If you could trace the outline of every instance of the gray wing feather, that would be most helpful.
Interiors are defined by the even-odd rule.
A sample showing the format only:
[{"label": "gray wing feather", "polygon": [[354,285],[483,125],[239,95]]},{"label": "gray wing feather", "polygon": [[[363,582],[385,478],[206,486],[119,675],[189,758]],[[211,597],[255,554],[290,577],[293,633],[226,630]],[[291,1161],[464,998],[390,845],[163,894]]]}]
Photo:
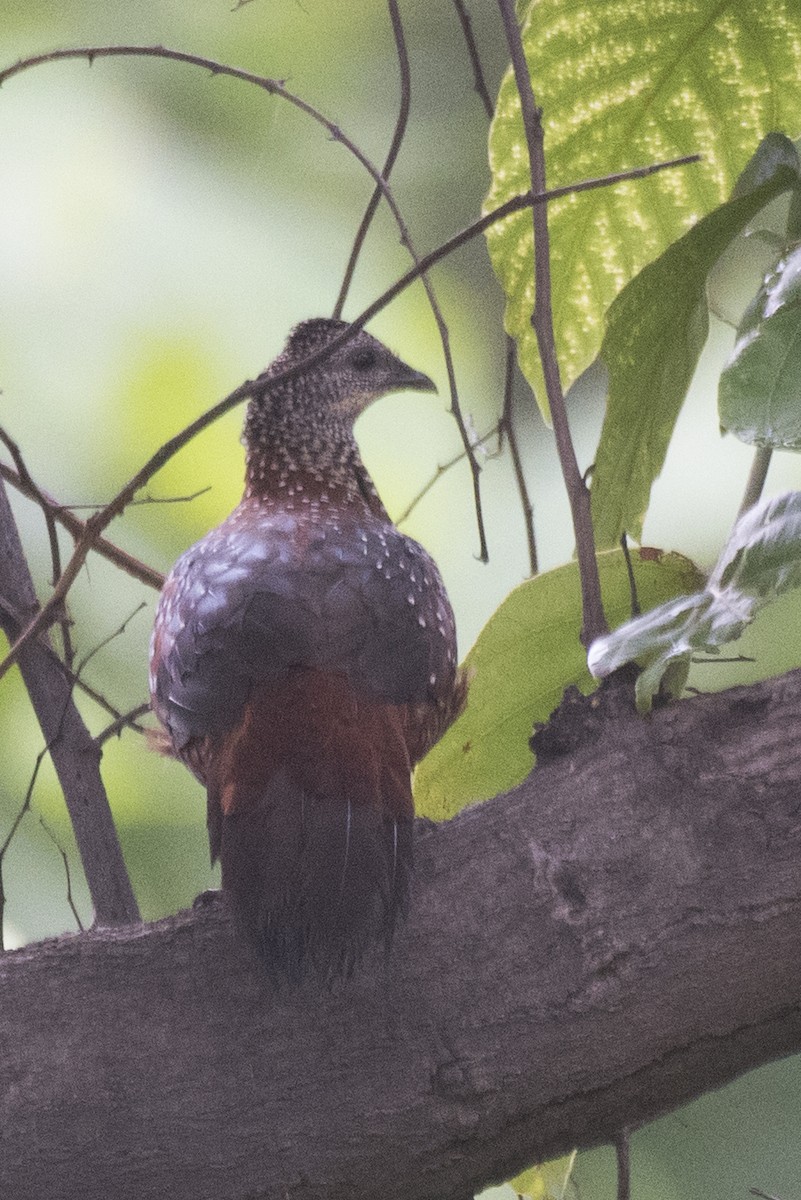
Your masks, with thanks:
[{"label": "gray wing feather", "polygon": [[349,518],[340,513],[326,521],[314,520],[302,510],[295,513],[263,514],[245,521],[236,513],[179,559],[162,593],[154,636],[154,672],[151,681],[155,710],[180,747],[193,737],[220,731],[236,722],[253,684],[277,683],[292,668],[303,667],[345,672],[355,685],[374,697],[396,703],[425,702],[453,677],[455,666],[453,618],[437,569],[422,547],[379,519]]}]

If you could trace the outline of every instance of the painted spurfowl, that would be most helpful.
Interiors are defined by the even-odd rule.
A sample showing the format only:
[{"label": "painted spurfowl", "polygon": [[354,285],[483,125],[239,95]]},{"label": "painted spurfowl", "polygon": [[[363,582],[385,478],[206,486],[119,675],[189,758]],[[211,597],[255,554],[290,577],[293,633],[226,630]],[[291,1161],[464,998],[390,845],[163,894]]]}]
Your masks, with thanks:
[{"label": "painted spurfowl", "polygon": [[223,888],[237,920],[275,971],[297,976],[309,963],[328,975],[348,970],[369,942],[383,935],[388,946],[397,916],[406,908],[412,858],[411,770],[464,706],[466,683],[457,666],[454,618],[439,572],[426,551],[392,524],[360,457],[353,431],[354,420],[375,398],[398,389],[435,390],[431,379],[406,365],[363,329],[321,361],[285,382],[271,380],[310,357],[348,328],[340,320],[312,319],[294,328],[284,350],[255,385],[245,421],[246,481],[244,497],[234,512],[179,559],[163,586],[152,637],[150,683],[153,709],[167,732],[167,750],[185,762],[207,789],[211,857],[221,859]]}]

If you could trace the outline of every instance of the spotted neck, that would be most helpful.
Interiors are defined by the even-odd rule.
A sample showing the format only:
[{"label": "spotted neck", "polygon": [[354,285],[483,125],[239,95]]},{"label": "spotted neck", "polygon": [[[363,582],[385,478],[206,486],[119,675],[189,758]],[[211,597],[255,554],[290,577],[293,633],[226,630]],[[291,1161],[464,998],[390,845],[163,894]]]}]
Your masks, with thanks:
[{"label": "spotted neck", "polygon": [[389,519],[372,480],[363,462],[351,427],[327,414],[326,419],[314,421],[295,419],[291,409],[277,412],[275,407],[251,402],[245,424],[244,439],[246,450],[245,498],[279,503],[288,508],[314,503],[330,503],[340,507],[362,507],[385,519]]}]

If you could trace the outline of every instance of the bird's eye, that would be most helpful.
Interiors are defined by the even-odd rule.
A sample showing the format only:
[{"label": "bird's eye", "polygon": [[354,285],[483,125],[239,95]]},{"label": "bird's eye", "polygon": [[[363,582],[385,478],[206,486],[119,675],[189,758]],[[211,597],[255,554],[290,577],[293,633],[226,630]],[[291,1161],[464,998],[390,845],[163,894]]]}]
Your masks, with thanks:
[{"label": "bird's eye", "polygon": [[360,371],[368,370],[374,366],[376,362],[376,355],[374,350],[368,346],[354,351],[350,357],[351,366]]}]

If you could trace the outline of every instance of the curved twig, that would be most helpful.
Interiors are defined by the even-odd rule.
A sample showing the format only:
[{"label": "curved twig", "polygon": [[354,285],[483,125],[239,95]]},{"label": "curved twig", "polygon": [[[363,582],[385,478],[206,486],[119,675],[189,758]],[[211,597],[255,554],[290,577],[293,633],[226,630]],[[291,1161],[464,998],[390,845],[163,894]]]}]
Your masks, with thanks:
[{"label": "curved twig", "polygon": [[[86,58],[91,65],[97,57],[139,56],[161,58],[201,67],[217,75],[225,75],[247,82],[287,101],[325,128],[333,140],[338,141],[350,151],[374,180],[377,188],[385,199],[398,227],[401,244],[405,246],[416,266],[420,261],[414,249],[408,229],[386,179],[353,140],[319,110],[285,87],[284,83],[220,63],[207,57],[158,46],[125,45],[62,49],[24,59],[0,72],[0,86],[13,76],[38,65],[73,58]],[[423,270],[418,275],[426,293],[440,336],[448,379],[452,412],[469,460],[473,477],[474,499],[479,538],[479,558],[487,562],[488,555],[479,484],[480,467],[471,450],[469,433],[461,411],[447,328],[438,305],[432,286]],[[396,10],[398,29],[400,20]]]},{"label": "curved twig", "polygon": [[[17,471],[0,462],[0,477],[27,498],[32,500],[52,515],[54,521],[63,526],[76,541],[85,534],[86,522],[76,516],[70,507],[62,505],[40,487],[28,476],[27,480],[22,479]],[[104,538],[98,537],[91,546],[93,550],[113,563],[127,574],[157,591],[163,586],[164,575]]]},{"label": "curved twig", "polygon": [[138,490],[191,439],[253,393],[265,391],[290,380],[320,363],[356,335],[362,327],[426,270],[502,218],[532,205],[538,206],[558,197],[613,184],[632,178],[641,178],[667,168],[700,161],[700,155],[694,155],[561,187],[535,195],[530,192],[513,198],[464,229],[424,257],[359,314],[342,333],[301,362],[269,378],[262,375],[255,380],[247,380],[163,444],[132,477],[106,507],[85,522],[71,559],[50,599],[40,610],[36,619],[24,630],[0,665],[0,679],[16,660],[21,648],[53,622],[53,615],[71,587],[89,553],[106,527],[121,513]]},{"label": "curved twig", "polygon": [[[397,53],[401,86],[400,106],[393,136],[382,171],[384,181],[388,180],[400,149],[406,131],[410,106],[410,66],[403,28],[396,0],[388,0],[389,11]],[[332,316],[337,319],[341,316],[361,249],[383,193],[380,186],[376,184],[358,228]]]},{"label": "curved twig", "polygon": [[[52,570],[51,585],[56,586],[62,570],[60,549],[55,519],[48,505],[40,502],[47,531],[50,550]],[[33,495],[38,499],[38,490],[29,472],[18,443],[0,426],[0,439],[9,451],[21,480],[27,485]],[[71,667],[74,655],[70,629],[70,619],[64,611],[59,619],[65,663]]]},{"label": "curved twig", "polygon": [[[449,470],[463,461],[467,456],[463,449],[444,463],[438,465],[434,473],[412,499],[404,510],[394,519],[394,523],[399,526],[407,520],[418,505],[437,483]],[[499,425],[496,425],[480,438],[475,439],[472,444],[474,450],[484,446],[489,439],[499,434]],[[495,451],[485,457],[495,457]]]},{"label": "curved twig", "polygon": [[534,576],[539,573],[538,556],[533,519],[533,508],[529,494],[520,451],[513,422],[513,386],[516,351],[514,339],[506,334],[506,351],[503,412],[499,426],[499,432],[501,439],[505,436],[508,442],[524,520],[529,558],[530,575]]},{"label": "curved twig", "polygon": [[488,118],[492,119],[494,112],[494,107],[485,81],[478,50],[473,33],[471,19],[463,0],[453,0],[463,33],[474,76],[474,88],[481,100]]}]

